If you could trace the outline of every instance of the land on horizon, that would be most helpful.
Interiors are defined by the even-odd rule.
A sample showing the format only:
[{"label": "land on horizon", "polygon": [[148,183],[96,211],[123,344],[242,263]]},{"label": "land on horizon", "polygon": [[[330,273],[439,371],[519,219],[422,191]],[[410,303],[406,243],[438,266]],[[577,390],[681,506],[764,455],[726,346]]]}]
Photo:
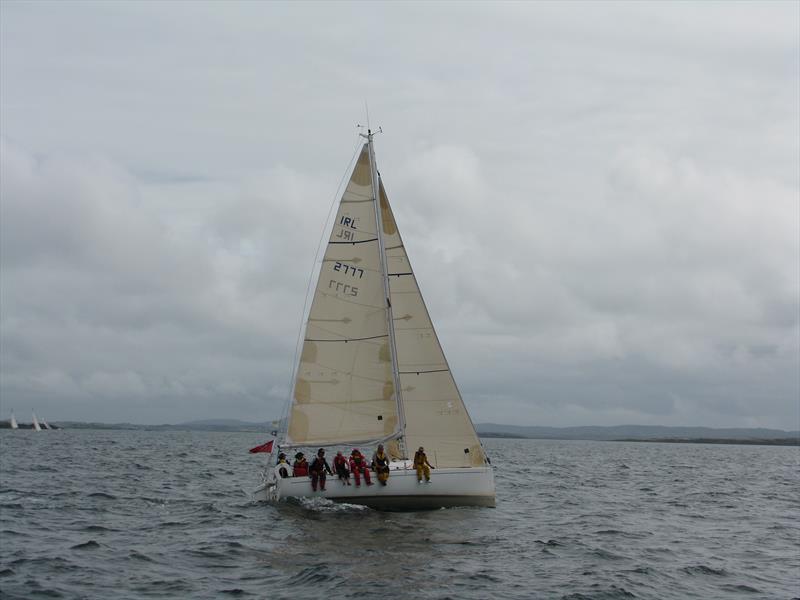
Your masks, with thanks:
[{"label": "land on horizon", "polygon": [[[659,442],[774,444],[800,445],[800,431],[789,431],[765,428],[721,428],[674,426],[634,425],[558,427],[509,425],[490,423],[477,423],[476,427],[478,434],[485,438],[512,438],[533,439]],[[277,421],[251,422],[233,419],[205,419],[173,424],[147,425],[128,423],[112,423],[60,421],[55,424],[61,429],[108,429],[166,431],[216,431],[269,433],[275,429]],[[9,428],[9,421],[1,421],[0,428]]]}]

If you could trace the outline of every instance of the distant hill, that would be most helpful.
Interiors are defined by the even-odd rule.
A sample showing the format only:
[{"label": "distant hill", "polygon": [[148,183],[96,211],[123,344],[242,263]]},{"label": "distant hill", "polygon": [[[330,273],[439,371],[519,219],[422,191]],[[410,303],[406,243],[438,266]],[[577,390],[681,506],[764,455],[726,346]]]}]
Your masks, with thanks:
[{"label": "distant hill", "polygon": [[[780,440],[793,444],[800,444],[800,431],[789,431],[761,428],[722,428],[651,426],[641,425],[556,427],[507,425],[491,423],[478,423],[476,428],[480,436],[486,437],[614,441],[647,441],[723,443],[781,443]],[[117,429],[134,430],[260,432],[267,433],[275,429],[274,421],[250,422],[232,419],[205,419],[175,424],[145,425],[126,423],[105,424],[61,421],[58,427],[68,429]]]},{"label": "distant hill", "polygon": [[761,428],[731,428],[679,427],[635,425],[606,426],[554,427],[506,425],[490,423],[480,423],[475,426],[480,435],[505,437],[514,436],[523,438],[575,440],[674,440],[753,440],[796,439],[800,438],[800,431],[789,431]]}]

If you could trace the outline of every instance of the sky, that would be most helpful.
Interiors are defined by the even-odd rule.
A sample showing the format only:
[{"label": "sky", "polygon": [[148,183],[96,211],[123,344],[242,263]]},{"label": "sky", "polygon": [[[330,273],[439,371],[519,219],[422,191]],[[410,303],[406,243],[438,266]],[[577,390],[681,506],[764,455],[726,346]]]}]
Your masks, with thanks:
[{"label": "sky", "polygon": [[325,219],[359,142],[357,124],[383,128],[375,143],[379,169],[442,344],[473,421],[552,426],[638,424],[800,429],[800,2],[492,3],[17,2],[0,2],[0,418],[68,420],[154,424],[214,418],[260,421],[279,417],[287,399],[305,297]]}]

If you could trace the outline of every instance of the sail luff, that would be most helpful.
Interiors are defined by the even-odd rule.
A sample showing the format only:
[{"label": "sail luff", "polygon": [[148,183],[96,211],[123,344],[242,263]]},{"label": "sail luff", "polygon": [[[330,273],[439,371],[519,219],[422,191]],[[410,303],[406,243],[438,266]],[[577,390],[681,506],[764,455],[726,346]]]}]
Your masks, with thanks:
[{"label": "sail luff", "polygon": [[[398,430],[403,433],[405,429],[405,418],[397,357],[396,341],[388,271],[388,260],[386,254],[382,213],[379,196],[380,183],[373,143],[373,134],[368,132],[368,142],[371,172],[371,183],[376,216],[377,230],[383,274],[383,279],[387,311],[387,323],[395,398],[398,414]],[[401,449],[406,458],[405,445],[401,439]]]}]

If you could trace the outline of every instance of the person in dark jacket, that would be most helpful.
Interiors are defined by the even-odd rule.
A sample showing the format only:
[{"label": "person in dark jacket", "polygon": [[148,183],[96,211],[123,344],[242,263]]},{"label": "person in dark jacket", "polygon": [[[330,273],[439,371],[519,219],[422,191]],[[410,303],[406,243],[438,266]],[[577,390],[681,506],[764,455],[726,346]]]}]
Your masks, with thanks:
[{"label": "person in dark jacket", "polygon": [[312,462],[309,468],[311,478],[311,482],[313,491],[317,491],[318,482],[321,491],[325,491],[326,473],[333,475],[333,472],[330,467],[325,458],[325,453],[324,449],[320,448],[315,458]]},{"label": "person in dark jacket", "polygon": [[390,469],[389,464],[390,460],[388,456],[385,452],[383,444],[379,444],[375,453],[372,459],[372,469],[376,472],[378,480],[382,486],[386,486],[390,473]]}]

